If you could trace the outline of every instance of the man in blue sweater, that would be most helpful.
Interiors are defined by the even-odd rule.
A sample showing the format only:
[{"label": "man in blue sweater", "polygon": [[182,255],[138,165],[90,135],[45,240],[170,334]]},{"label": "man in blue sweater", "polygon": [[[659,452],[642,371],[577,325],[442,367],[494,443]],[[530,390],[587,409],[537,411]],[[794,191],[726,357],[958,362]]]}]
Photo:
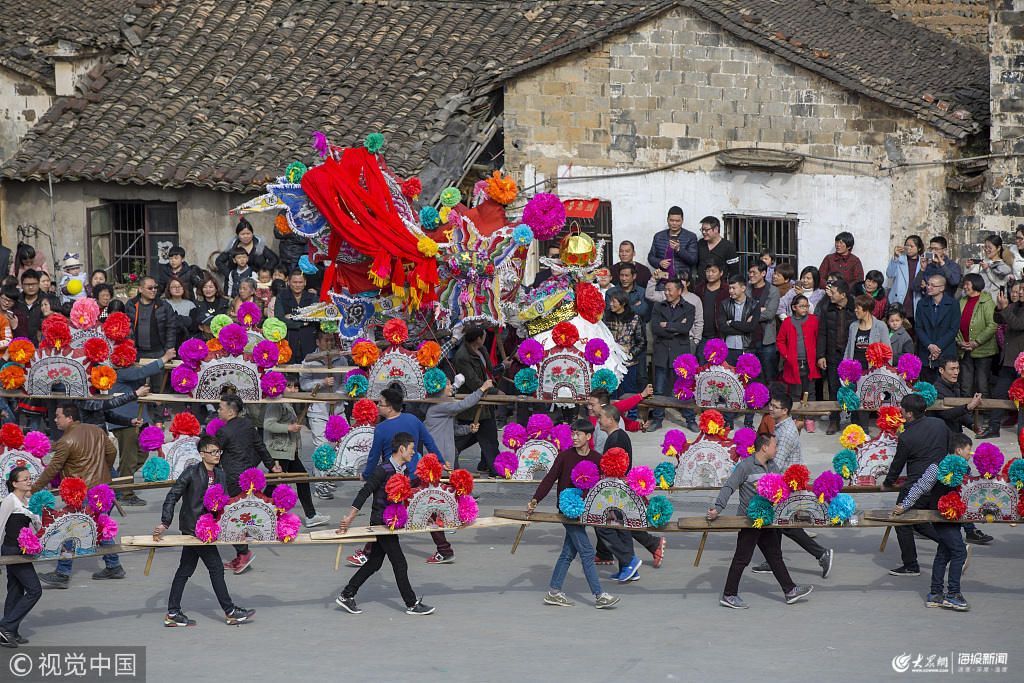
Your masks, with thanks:
[{"label": "man in blue sweater", "polygon": [[380,462],[386,462],[392,455],[391,439],[399,433],[407,433],[412,435],[416,441],[416,448],[409,466],[410,470],[415,471],[420,454],[433,453],[438,456],[439,461],[449,469],[438,447],[422,422],[415,416],[402,412],[403,396],[397,389],[387,388],[382,391],[378,403],[380,415],[384,419],[374,428],[374,438],[368,456],[366,466],[361,475],[361,480],[367,481]]}]

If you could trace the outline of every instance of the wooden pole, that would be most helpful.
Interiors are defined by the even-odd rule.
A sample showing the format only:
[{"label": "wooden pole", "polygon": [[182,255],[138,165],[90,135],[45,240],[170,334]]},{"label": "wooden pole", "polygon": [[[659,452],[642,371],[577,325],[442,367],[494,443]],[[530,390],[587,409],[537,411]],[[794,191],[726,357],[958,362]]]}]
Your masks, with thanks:
[{"label": "wooden pole", "polygon": [[703,549],[709,532],[703,532],[694,564],[694,568],[698,566],[701,558]]},{"label": "wooden pole", "polygon": [[879,552],[884,553],[888,538],[893,527],[891,526],[887,526],[880,545]]},{"label": "wooden pole", "polygon": [[118,511],[122,517],[126,516],[126,514],[121,505],[119,501],[115,498],[114,504]]},{"label": "wooden pole", "polygon": [[153,561],[155,554],[155,547],[150,549],[147,561],[144,572],[144,576],[148,576],[150,571],[151,565]]},{"label": "wooden pole", "polygon": [[342,555],[342,550],[343,546],[340,542],[337,546],[336,556],[334,564],[334,570],[337,571],[339,570],[340,562]]},{"label": "wooden pole", "polygon": [[514,554],[516,550],[524,531],[528,524],[521,525],[518,533],[513,545],[511,549],[511,554]]}]

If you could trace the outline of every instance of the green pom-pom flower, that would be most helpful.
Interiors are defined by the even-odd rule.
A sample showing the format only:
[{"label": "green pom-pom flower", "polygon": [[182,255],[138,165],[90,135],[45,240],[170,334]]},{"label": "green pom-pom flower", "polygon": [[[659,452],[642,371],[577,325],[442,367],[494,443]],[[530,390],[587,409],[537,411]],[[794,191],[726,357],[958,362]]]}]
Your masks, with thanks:
[{"label": "green pom-pom flower", "polygon": [[913,387],[915,393],[919,393],[925,400],[928,406],[932,405],[937,399],[937,391],[933,385],[927,382],[919,381]]},{"label": "green pom-pom flower", "polygon": [[222,313],[215,316],[214,317],[211,322],[211,331],[214,337],[216,338],[223,327],[234,322],[228,315]]},{"label": "green pom-pom flower", "polygon": [[334,465],[337,455],[335,448],[330,445],[325,443],[317,447],[312,454],[312,460],[315,468],[322,472],[330,470]]},{"label": "green pom-pom flower", "polygon": [[514,381],[516,388],[521,394],[528,395],[533,395],[536,391],[538,387],[537,372],[531,368],[525,368],[517,372]]},{"label": "green pom-pom flower", "polygon": [[938,469],[938,480],[945,485],[952,487],[958,487],[962,482],[964,476],[968,473],[970,468],[967,460],[955,454],[949,454],[940,463]]},{"label": "green pom-pom flower", "polygon": [[667,497],[658,495],[651,498],[648,504],[647,515],[647,520],[650,525],[655,528],[662,527],[670,522],[674,511],[673,505]]},{"label": "green pom-pom flower", "polygon": [[832,459],[833,471],[847,481],[851,480],[856,473],[858,468],[858,464],[856,454],[851,449],[843,449]]},{"label": "green pom-pom flower", "polygon": [[592,389],[601,388],[607,389],[610,392],[614,392],[618,385],[618,380],[613,371],[603,368],[598,370],[593,374],[591,383]]},{"label": "green pom-pom flower", "polygon": [[455,187],[448,187],[441,192],[440,199],[442,206],[451,208],[457,205],[462,199],[461,191]]},{"label": "green pom-pom flower", "polygon": [[56,508],[56,501],[53,493],[47,490],[42,490],[31,496],[28,507],[33,515],[40,516],[44,507],[52,510]]},{"label": "green pom-pom flower", "polygon": [[335,334],[339,331],[339,323],[336,321],[330,320],[326,320],[320,323],[320,329],[326,333]]},{"label": "green pom-pom flower", "polygon": [[837,393],[837,400],[841,405],[843,410],[850,412],[858,410],[860,405],[860,401],[855,390],[848,385],[840,387]]},{"label": "green pom-pom flower", "polygon": [[364,146],[370,154],[377,154],[382,148],[384,144],[384,136],[379,133],[372,133],[367,135]]},{"label": "green pom-pom flower", "polygon": [[284,340],[287,334],[287,327],[284,322],[276,318],[269,318],[264,321],[262,328],[263,336],[267,339],[276,343]]},{"label": "green pom-pom flower", "polygon": [[151,455],[145,463],[142,469],[144,480],[148,482],[165,481],[170,477],[171,470],[170,465],[165,459],[155,455]]},{"label": "green pom-pom flower", "polygon": [[754,523],[754,528],[760,528],[771,524],[774,519],[774,505],[770,500],[760,495],[755,495],[751,500],[747,508],[747,515]]},{"label": "green pom-pom flower", "polygon": [[654,475],[657,486],[662,489],[667,489],[674,485],[675,473],[675,466],[669,462],[663,462],[658,464],[654,470]]},{"label": "green pom-pom flower", "polygon": [[448,381],[447,377],[443,371],[435,367],[428,370],[424,375],[424,388],[428,394],[435,394],[441,392],[446,386]]},{"label": "green pom-pom flower", "polygon": [[286,169],[284,176],[288,182],[296,184],[300,183],[302,177],[308,169],[302,162],[295,161],[291,163]]}]

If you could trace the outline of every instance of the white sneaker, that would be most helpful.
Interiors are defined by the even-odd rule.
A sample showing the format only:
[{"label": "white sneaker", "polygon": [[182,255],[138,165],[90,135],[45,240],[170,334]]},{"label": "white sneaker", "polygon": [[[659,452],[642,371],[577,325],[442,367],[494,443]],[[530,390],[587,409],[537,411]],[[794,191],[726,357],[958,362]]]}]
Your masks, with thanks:
[{"label": "white sneaker", "polygon": [[330,516],[321,514],[315,514],[314,516],[305,518],[305,527],[310,528],[324,525],[331,520]]}]

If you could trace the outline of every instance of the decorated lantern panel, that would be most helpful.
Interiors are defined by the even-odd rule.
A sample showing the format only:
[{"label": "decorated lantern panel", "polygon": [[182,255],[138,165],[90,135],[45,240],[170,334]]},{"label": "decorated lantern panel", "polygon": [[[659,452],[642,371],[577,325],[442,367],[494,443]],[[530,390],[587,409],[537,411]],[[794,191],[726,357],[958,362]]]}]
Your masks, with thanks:
[{"label": "decorated lantern panel", "polygon": [[699,407],[726,410],[739,410],[745,408],[744,399],[745,386],[740,377],[732,367],[724,365],[710,365],[701,369],[696,376],[696,382],[694,390],[694,401]]},{"label": "decorated lantern panel", "polygon": [[518,467],[510,478],[517,480],[532,480],[538,471],[549,471],[559,450],[556,444],[550,441],[541,439],[528,439],[516,452]]},{"label": "decorated lantern panel", "polygon": [[362,425],[352,428],[337,444],[334,465],[329,469],[322,472],[328,476],[359,476],[362,472],[366,465],[373,440],[374,426]]},{"label": "decorated lantern panel", "polygon": [[647,514],[647,505],[641,497],[635,493],[623,479],[614,477],[605,477],[598,481],[588,492],[584,502],[584,510],[580,518],[584,524],[608,524],[620,523],[625,527],[631,529],[643,529],[648,527]]},{"label": "decorated lantern panel", "polygon": [[1005,477],[993,477],[965,476],[959,488],[960,496],[966,506],[966,512],[960,519],[964,521],[986,522],[989,517],[998,521],[1015,521],[1019,519],[1018,511],[1019,493],[1015,486]]},{"label": "decorated lantern panel", "polygon": [[887,474],[898,443],[898,438],[893,434],[883,431],[876,437],[867,441],[855,449],[858,465],[857,472],[854,481],[857,485],[871,486],[876,484],[879,477],[884,478]]},{"label": "decorated lantern panel", "polygon": [[721,439],[701,433],[694,441],[684,446],[675,469],[675,487],[717,486],[725,482],[734,467],[736,449],[731,439]]},{"label": "decorated lantern panel", "polygon": [[253,494],[241,497],[227,505],[218,520],[221,528],[219,540],[234,543],[242,543],[246,541],[276,541],[278,512],[268,497],[259,492],[253,492]]},{"label": "decorated lantern panel", "polygon": [[44,510],[43,519],[44,528],[39,540],[43,550],[37,555],[41,558],[55,558],[63,553],[65,544],[71,544],[73,556],[85,556],[94,554],[98,545],[99,533],[95,519],[88,513],[66,507],[57,511]]},{"label": "decorated lantern panel", "polygon": [[584,401],[589,395],[593,370],[591,365],[580,351],[573,347],[560,347],[546,354],[538,369],[539,386],[538,397],[550,400],[560,396],[560,391],[564,389],[569,393],[566,397]]},{"label": "decorated lantern panel", "polygon": [[170,466],[170,472],[169,479],[176,480],[187,467],[202,462],[197,446],[199,438],[194,436],[183,435],[161,448],[161,454]]},{"label": "decorated lantern panel", "polygon": [[60,351],[53,349],[38,349],[28,367],[24,387],[25,393],[37,396],[51,394],[55,385],[63,385],[66,396],[84,398],[90,395],[91,382],[84,351],[80,349],[66,348]]},{"label": "decorated lantern panel", "polygon": [[425,398],[426,394],[423,382],[424,371],[418,360],[416,355],[397,346],[392,346],[380,356],[378,360],[370,368],[368,375],[369,386],[367,390],[366,397],[373,400],[379,399],[383,390],[393,385],[397,385],[407,399],[416,400]]},{"label": "decorated lantern panel", "polygon": [[790,526],[796,523],[809,523],[818,526],[828,526],[828,503],[822,501],[813,492],[805,490],[799,490],[792,493],[782,502],[776,505],[774,523],[779,526]]},{"label": "decorated lantern panel", "polygon": [[[31,476],[33,481],[35,480],[43,473],[44,467],[41,461],[27,452],[20,450],[6,450],[0,456],[0,479],[6,481],[8,474],[17,467],[27,467]],[[8,495],[7,486],[0,486],[0,501]]]},{"label": "decorated lantern panel", "polygon": [[240,357],[227,356],[203,362],[198,371],[193,397],[199,400],[218,401],[228,385],[233,387],[241,400],[245,402],[256,402],[262,399],[260,382],[261,376],[260,371],[256,364]]},{"label": "decorated lantern panel", "polygon": [[867,370],[857,382],[857,394],[861,410],[877,410],[884,406],[897,406],[904,397],[914,390],[891,366],[884,365]]},{"label": "decorated lantern panel", "polygon": [[425,529],[432,526],[448,529],[458,528],[461,524],[459,513],[458,497],[453,488],[447,485],[425,485],[416,490],[408,500],[407,510],[408,520],[404,528],[413,529]]}]

